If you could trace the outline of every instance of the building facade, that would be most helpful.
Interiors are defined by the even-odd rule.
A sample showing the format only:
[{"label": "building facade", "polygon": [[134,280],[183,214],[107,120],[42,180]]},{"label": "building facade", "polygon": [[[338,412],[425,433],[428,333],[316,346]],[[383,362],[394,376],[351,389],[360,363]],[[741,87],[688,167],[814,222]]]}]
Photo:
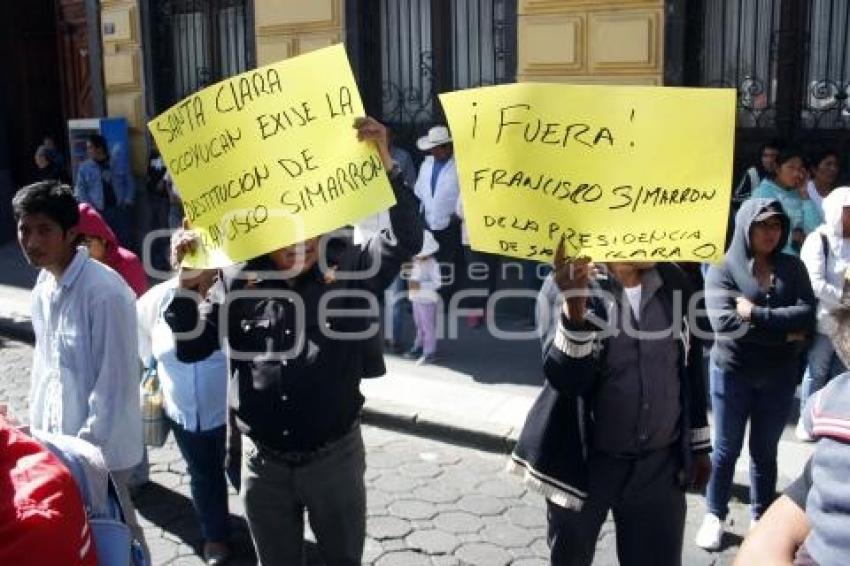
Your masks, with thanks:
[{"label": "building facade", "polygon": [[[145,127],[146,121],[193,91],[239,72],[340,42],[346,45],[367,111],[390,124],[402,145],[408,145],[430,125],[444,120],[436,97],[439,92],[517,81],[611,84],[736,87],[738,94],[736,172],[753,161],[759,144],[778,135],[811,147],[837,147],[850,169],[850,3],[839,0],[310,0],[33,0],[53,6],[59,45],[60,67],[80,70],[62,75],[61,119],[104,114],[128,118],[133,170],[139,178],[144,174],[150,143]],[[30,153],[37,139],[18,139]]]}]

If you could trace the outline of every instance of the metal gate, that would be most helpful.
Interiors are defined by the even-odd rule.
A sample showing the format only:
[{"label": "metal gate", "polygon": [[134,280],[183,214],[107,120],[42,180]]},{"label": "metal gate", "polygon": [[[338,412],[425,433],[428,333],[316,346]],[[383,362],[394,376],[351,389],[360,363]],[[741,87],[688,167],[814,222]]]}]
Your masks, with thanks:
[{"label": "metal gate", "polygon": [[387,0],[351,2],[347,3],[349,45],[367,110],[391,125],[400,144],[408,146],[431,125],[445,121],[437,96],[440,92],[515,81],[516,68],[516,0]]},{"label": "metal gate", "polygon": [[189,94],[229,76],[235,75],[255,66],[253,12],[253,0],[151,0],[151,25],[150,36],[152,40],[153,88],[156,112],[160,112]]},{"label": "metal gate", "polygon": [[689,5],[690,31],[688,82],[693,85],[735,87],[738,92],[738,156],[751,161],[759,144],[777,134],[810,150],[825,147],[835,148],[843,155],[845,167],[849,166],[850,136],[850,57],[848,41],[850,34],[850,2],[843,0],[699,0]]}]

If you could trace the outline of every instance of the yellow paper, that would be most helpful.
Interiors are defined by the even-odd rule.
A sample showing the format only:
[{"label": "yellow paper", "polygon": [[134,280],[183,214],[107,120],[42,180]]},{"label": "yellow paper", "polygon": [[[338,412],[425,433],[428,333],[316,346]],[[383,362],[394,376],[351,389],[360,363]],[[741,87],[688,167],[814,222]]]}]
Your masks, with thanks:
[{"label": "yellow paper", "polygon": [[202,247],[187,263],[194,267],[218,267],[245,260],[335,229],[390,207],[395,200],[380,159],[372,144],[357,141],[353,121],[365,113],[343,46],[337,45],[238,75],[197,92],[150,121],[149,126],[182,199],[190,226],[200,233]]},{"label": "yellow paper", "polygon": [[735,110],[735,89],[701,89],[624,86],[586,86],[543,84],[514,84],[440,94],[450,127],[456,152],[464,212],[472,248],[514,257],[551,261],[559,241],[564,237],[568,256],[588,256],[595,260],[717,261],[722,257],[729,210]]}]

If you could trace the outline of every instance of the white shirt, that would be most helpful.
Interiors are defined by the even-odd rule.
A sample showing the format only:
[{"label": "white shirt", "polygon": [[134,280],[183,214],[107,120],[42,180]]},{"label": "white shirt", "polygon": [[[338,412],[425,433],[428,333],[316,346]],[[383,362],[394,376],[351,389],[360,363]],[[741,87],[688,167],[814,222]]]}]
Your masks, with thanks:
[{"label": "white shirt", "polygon": [[164,409],[169,418],[188,431],[193,432],[210,430],[225,425],[227,408],[227,389],[228,369],[226,355],[218,349],[205,359],[195,363],[185,363],[177,360],[173,332],[163,318],[163,312],[173,297],[177,282],[176,278],[156,285],[143,295],[137,302],[139,338],[139,356],[145,365],[149,364],[151,357],[155,358],[164,398]]},{"label": "white shirt", "polygon": [[638,285],[633,287],[624,287],[624,292],[629,303],[636,322],[640,322],[640,308],[642,292],[642,285]]},{"label": "white shirt", "polygon": [[[808,235],[802,247],[800,256],[808,272],[815,296],[818,300],[817,321],[817,331],[830,336],[836,329],[837,324],[832,312],[850,307],[843,299],[844,277],[850,266],[850,243],[847,239],[839,239],[831,232],[827,226],[823,225]],[[822,234],[827,236],[828,257],[824,257]]]},{"label": "white shirt", "polygon": [[34,430],[77,436],[100,448],[107,466],[111,471],[128,469],[142,460],[142,432],[139,393],[139,366],[136,355],[137,343],[135,300],[133,293],[118,273],[90,258],[85,248],[79,248],[58,282],[47,270],[42,270],[32,293],[32,320],[36,341],[34,353],[30,399],[30,424]]},{"label": "white shirt", "polygon": [[[409,295],[409,301],[416,303],[436,303],[439,299],[437,292],[441,285],[441,274],[438,262],[433,256],[423,259],[414,259],[410,275],[410,281],[415,284],[410,286]],[[413,288],[418,286],[418,289]]]},{"label": "white shirt", "polygon": [[413,191],[420,200],[428,228],[435,231],[443,230],[448,227],[451,217],[455,212],[457,202],[459,195],[459,186],[455,160],[452,156],[439,172],[437,183],[433,196],[431,189],[431,180],[434,162],[434,156],[427,156],[423,162]]}]

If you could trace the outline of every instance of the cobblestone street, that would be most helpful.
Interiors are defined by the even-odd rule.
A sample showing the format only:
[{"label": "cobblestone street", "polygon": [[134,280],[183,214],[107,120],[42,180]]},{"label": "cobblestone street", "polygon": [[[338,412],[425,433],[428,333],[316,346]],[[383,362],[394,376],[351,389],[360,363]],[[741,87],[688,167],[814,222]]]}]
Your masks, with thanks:
[{"label": "cobblestone street", "polygon": [[[505,456],[364,425],[364,434],[368,457],[368,536],[363,562],[379,566],[472,564],[485,566],[546,564],[545,507],[541,497],[528,491],[504,472]],[[195,554],[202,540],[192,512],[186,466],[171,439],[162,449],[149,450],[151,482],[135,498],[155,564],[196,565],[203,563]],[[29,345],[0,338],[0,366],[3,375],[0,391],[0,403],[8,403],[15,415],[25,417],[31,350]],[[741,537],[728,536],[729,547],[721,554],[712,555],[695,548],[690,541],[704,510],[701,497],[688,495],[689,510],[683,563],[687,566],[730,563]],[[238,496],[233,491],[230,498],[236,555],[232,565],[255,564]],[[604,527],[595,564],[616,564],[613,525],[609,520]],[[748,524],[743,503],[733,501],[732,530],[743,535]],[[311,566],[321,564],[314,546],[309,548]]]}]

